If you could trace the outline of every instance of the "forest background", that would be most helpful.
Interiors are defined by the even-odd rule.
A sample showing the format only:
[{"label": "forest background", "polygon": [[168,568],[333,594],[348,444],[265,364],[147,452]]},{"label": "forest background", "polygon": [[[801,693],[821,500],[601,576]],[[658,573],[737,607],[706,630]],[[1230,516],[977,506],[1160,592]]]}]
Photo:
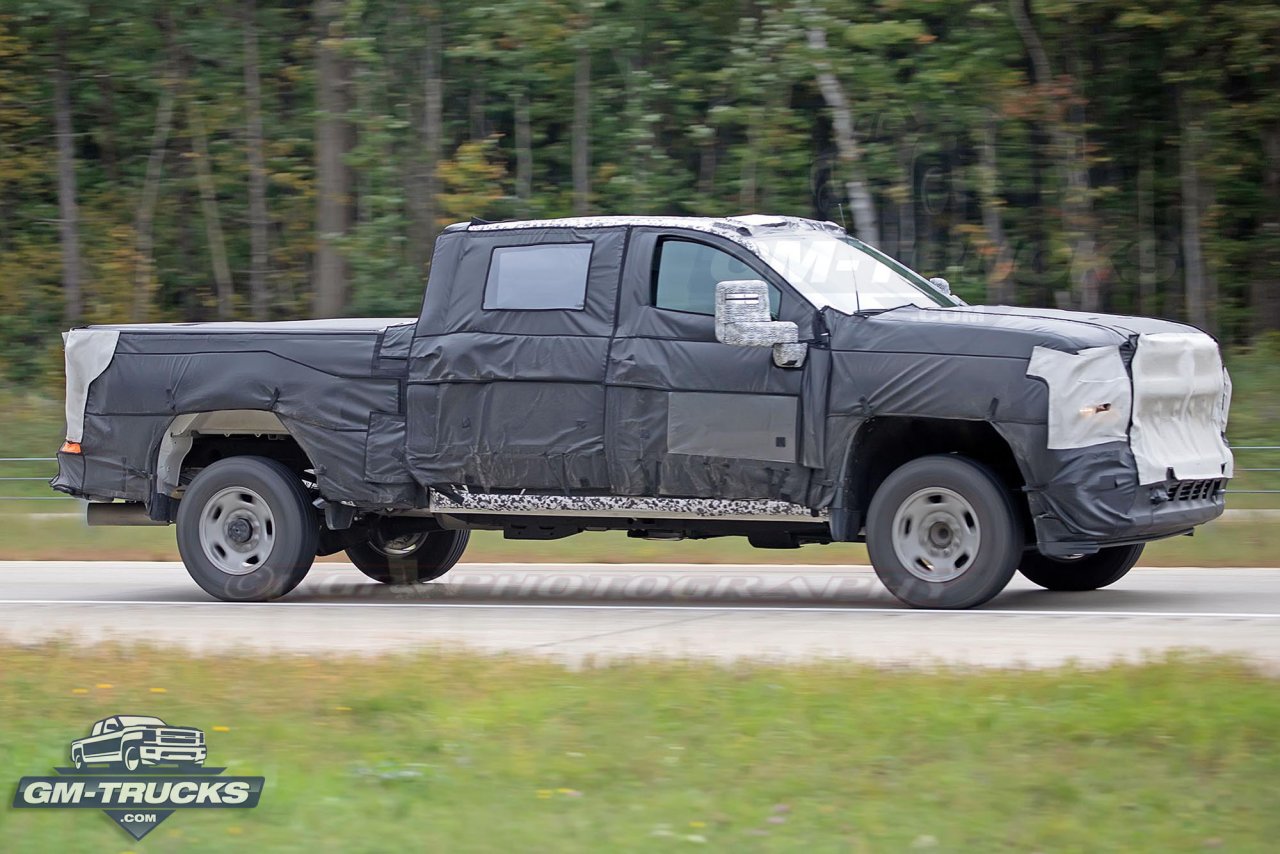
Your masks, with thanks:
[{"label": "forest background", "polygon": [[928,275],[944,275],[967,300],[1149,314],[1191,321],[1238,349],[1280,329],[1280,6],[1272,2],[1173,0],[860,0],[853,2],[757,0],[325,0],[267,3],[250,0],[0,0],[0,372],[7,381],[58,389],[62,328],[89,322],[413,315],[422,301],[434,235],[450,221],[599,213],[728,215],[764,211],[832,219]]}]

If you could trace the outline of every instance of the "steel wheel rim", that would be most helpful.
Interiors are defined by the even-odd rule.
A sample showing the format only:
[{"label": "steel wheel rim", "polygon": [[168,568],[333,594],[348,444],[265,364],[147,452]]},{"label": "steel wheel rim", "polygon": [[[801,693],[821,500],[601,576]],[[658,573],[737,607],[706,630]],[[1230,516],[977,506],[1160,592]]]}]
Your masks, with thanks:
[{"label": "steel wheel rim", "polygon": [[938,486],[916,491],[901,503],[893,519],[893,547],[899,562],[915,577],[931,583],[943,583],[960,577],[973,565],[981,545],[981,531],[976,511],[968,500],[955,491]]},{"label": "steel wheel rim", "polygon": [[389,558],[398,558],[407,557],[418,551],[427,540],[428,532],[417,532],[388,539],[384,539],[376,534],[371,541],[373,548],[380,553]]},{"label": "steel wheel rim", "polygon": [[271,554],[276,538],[276,524],[270,507],[260,494],[251,489],[237,486],[222,489],[207,501],[201,514],[199,530],[201,545],[206,556],[220,571],[232,575],[246,575],[260,569]]}]

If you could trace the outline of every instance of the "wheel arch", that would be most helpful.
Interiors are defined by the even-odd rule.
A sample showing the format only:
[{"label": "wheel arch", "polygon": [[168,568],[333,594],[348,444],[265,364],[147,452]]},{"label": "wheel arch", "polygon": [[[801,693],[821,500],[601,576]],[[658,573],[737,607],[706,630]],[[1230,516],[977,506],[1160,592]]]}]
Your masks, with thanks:
[{"label": "wheel arch", "polygon": [[299,473],[314,467],[314,457],[273,411],[261,410],[216,410],[177,415],[165,429],[156,451],[155,464],[155,492],[173,498],[179,498],[184,487],[182,473],[190,468],[201,468],[226,457],[252,455],[277,459]]},{"label": "wheel arch", "polygon": [[894,470],[916,458],[940,454],[956,454],[976,461],[990,468],[1009,491],[1015,509],[1030,532],[1030,511],[1025,495],[1026,476],[1012,447],[992,423],[985,421],[903,416],[876,416],[862,423],[854,434],[846,467],[845,488],[848,494],[848,507],[863,519],[877,489]]}]

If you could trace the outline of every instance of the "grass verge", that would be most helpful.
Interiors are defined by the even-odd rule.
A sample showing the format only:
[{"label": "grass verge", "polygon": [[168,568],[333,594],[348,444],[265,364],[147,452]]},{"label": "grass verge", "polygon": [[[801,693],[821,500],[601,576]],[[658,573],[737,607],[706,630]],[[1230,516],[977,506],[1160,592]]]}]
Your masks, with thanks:
[{"label": "grass verge", "polygon": [[[675,542],[647,541],[628,538],[622,533],[587,533],[557,541],[504,540],[499,532],[475,531],[464,558],[465,562],[770,564],[867,565],[866,549],[860,544],[812,545],[790,550],[753,549],[743,538]],[[0,515],[0,560],[178,560],[173,528],[88,528],[79,517],[12,515]],[[1178,537],[1150,544],[1143,555],[1142,566],[1275,566],[1280,564],[1280,526],[1268,521],[1218,521],[1199,529],[1194,537]],[[341,553],[332,559],[346,560]]]},{"label": "grass verge", "polygon": [[[50,646],[35,648],[0,647],[0,764],[13,779],[66,763],[66,746],[97,718],[118,713],[148,714],[206,730],[212,764],[268,778],[260,808],[250,812],[183,812],[172,817],[136,848],[218,852],[232,845],[260,850],[668,850],[702,843],[719,850],[762,850],[1119,851],[1270,850],[1280,831],[1274,796],[1280,781],[1280,686],[1233,661],[1184,658],[1090,672],[897,672],[837,664],[790,667],[636,663],[572,672],[545,662],[453,655],[355,660],[284,657],[222,657],[216,663],[148,648],[83,650]],[[10,810],[0,809],[6,851],[122,850],[135,846],[99,813]]]}]

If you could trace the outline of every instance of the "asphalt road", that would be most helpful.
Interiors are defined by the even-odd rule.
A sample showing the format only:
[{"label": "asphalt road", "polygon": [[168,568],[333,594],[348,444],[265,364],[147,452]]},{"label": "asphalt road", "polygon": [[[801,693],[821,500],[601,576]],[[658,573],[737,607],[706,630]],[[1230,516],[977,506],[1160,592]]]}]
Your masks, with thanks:
[{"label": "asphalt road", "polygon": [[148,642],[206,652],[242,649],[321,653],[363,653],[465,648],[487,652],[544,655],[576,665],[627,656],[797,660],[843,658],[888,665],[1054,666],[1071,661],[1093,666],[1181,649],[1238,654],[1280,674],[1280,569],[1137,569],[1113,588],[1089,593],[1047,593],[1020,579],[983,609],[960,612],[906,610],[888,595],[868,567],[783,566],[470,564],[459,567],[439,582],[408,588],[380,586],[343,564],[318,564],[298,590],[273,604],[230,604],[211,600],[176,563],[0,561],[0,636],[25,644],[60,637],[90,644],[106,639]]}]

